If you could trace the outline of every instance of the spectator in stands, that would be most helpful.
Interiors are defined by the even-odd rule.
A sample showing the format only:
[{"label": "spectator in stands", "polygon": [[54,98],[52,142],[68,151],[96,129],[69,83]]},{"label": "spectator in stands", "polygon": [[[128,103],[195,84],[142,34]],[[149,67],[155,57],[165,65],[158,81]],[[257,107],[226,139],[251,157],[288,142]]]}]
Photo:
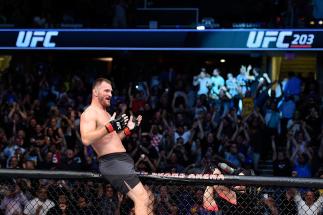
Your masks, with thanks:
[{"label": "spectator in stands", "polygon": [[293,188],[289,188],[284,192],[282,193],[276,201],[276,205],[278,205],[278,209],[280,214],[297,214],[297,209],[296,204],[294,200],[294,192]]},{"label": "spectator in stands", "polygon": [[7,168],[12,169],[19,169],[20,167],[19,161],[17,157],[18,156],[12,156],[11,159],[8,160]]},{"label": "spectator in stands", "polygon": [[287,150],[292,152],[291,159],[292,160],[297,159],[299,154],[305,153],[310,159],[312,158],[312,154],[309,150],[308,146],[311,140],[311,139],[308,132],[307,131],[305,122],[302,122],[301,129],[298,133],[295,134],[295,136],[289,133],[288,135]]},{"label": "spectator in stands", "polygon": [[243,122],[241,118],[238,118],[236,126],[236,129],[231,139],[233,142],[237,144],[238,150],[241,153],[246,157],[245,161],[247,161],[247,156],[250,163],[251,160],[252,162],[253,156],[249,153],[253,150],[252,149],[249,143],[250,141],[248,130],[249,129],[246,123]]},{"label": "spectator in stands", "polygon": [[[137,114],[141,113],[144,109],[145,105],[148,101],[149,97],[149,93],[147,83],[145,82],[141,82],[134,85],[131,83],[130,82],[128,90],[129,102],[129,107],[133,114]],[[133,90],[133,87],[135,91],[135,95],[132,94]]]},{"label": "spectator in stands", "polygon": [[198,90],[197,95],[199,96],[204,95],[208,95],[208,89],[207,87],[210,81],[210,78],[205,68],[201,68],[199,75],[193,77],[193,86],[197,86]]},{"label": "spectator in stands", "polygon": [[[172,151],[176,148],[179,148],[177,149],[181,151],[179,152],[184,152],[185,149],[181,146],[179,145],[175,145],[169,153],[168,152],[167,159],[168,161],[166,165],[165,169],[167,172],[176,173],[182,173],[184,170],[184,166],[182,164],[183,160],[178,159],[178,157],[177,153],[175,153]],[[183,157],[186,156],[184,153]]]},{"label": "spectator in stands", "polygon": [[160,76],[159,76],[163,86],[167,88],[168,87],[173,86],[171,85],[175,83],[175,80],[177,76],[177,71],[172,67],[170,67],[166,70],[161,71]]},{"label": "spectator in stands", "polygon": [[213,73],[207,85],[209,89],[209,97],[216,103],[218,103],[220,91],[220,90],[223,86],[224,88],[225,82],[223,78],[220,74],[220,70],[217,68],[216,67],[213,71]]},{"label": "spectator in stands", "polygon": [[233,143],[231,143],[230,147],[229,145],[229,150],[226,150],[225,153],[225,159],[229,162],[233,164],[237,167],[242,167],[243,164],[245,160],[245,156],[241,153],[238,150],[237,144]]},{"label": "spectator in stands", "polygon": [[177,215],[179,212],[179,210],[176,204],[174,203],[172,203],[171,206],[169,215]]},{"label": "spectator in stands", "polygon": [[[85,160],[83,164],[85,169],[87,170],[91,170],[92,172],[92,170],[99,171],[98,162],[97,164],[97,159],[96,154],[95,156],[93,151],[92,153],[94,154],[89,154],[85,148],[84,150],[84,158]],[[84,147],[87,148],[89,147]]]},{"label": "spectator in stands", "polygon": [[288,133],[286,134],[292,134],[294,136],[301,131],[302,123],[302,121],[300,117],[300,113],[299,112],[295,112],[293,118],[288,121],[287,125]]},{"label": "spectator in stands", "polygon": [[78,128],[79,121],[76,121],[80,119],[76,119],[76,114],[74,110],[71,110],[71,111],[68,116],[63,115],[62,117],[61,124],[62,131],[64,135],[64,138],[66,142],[66,147],[74,149],[75,148],[79,145],[81,145],[81,141],[80,134]]},{"label": "spectator in stands", "polygon": [[294,102],[294,98],[291,96],[286,96],[285,98],[280,105],[279,108],[281,112],[282,117],[281,120],[281,125],[282,133],[286,133],[287,129],[287,125],[289,120],[292,119],[295,113],[296,109],[296,103]]},{"label": "spectator in stands", "polygon": [[232,73],[228,73],[227,76],[227,80],[225,82],[226,88],[227,86],[228,91],[232,97],[234,97],[238,95],[239,93],[239,87],[238,83],[236,79],[233,75]]},{"label": "spectator in stands", "polygon": [[152,162],[147,155],[143,154],[142,153],[140,157],[135,164],[135,169],[139,172],[146,172],[150,173],[152,172],[156,172],[156,168]]},{"label": "spectator in stands", "polygon": [[250,94],[247,96],[255,97],[257,92],[257,89],[259,85],[259,80],[260,82],[261,76],[260,70],[261,69],[253,67],[255,68],[252,68],[252,75],[250,75],[249,86],[250,86],[250,90],[248,94]]},{"label": "spectator in stands", "polygon": [[53,170],[55,168],[55,164],[53,162],[53,153],[49,151],[46,154],[44,159],[37,165],[39,169]]},{"label": "spectator in stands", "polygon": [[[220,112],[222,111],[222,113],[221,117],[223,117],[229,112],[231,107],[233,106],[231,100],[232,102],[232,97],[227,90],[226,87],[222,87],[220,90],[219,96],[221,101]],[[241,115],[242,107],[239,103],[241,101],[238,101],[238,105],[239,109],[237,109],[237,114]]]},{"label": "spectator in stands", "polygon": [[253,158],[254,166],[253,170],[258,171],[258,164],[261,156],[264,157],[264,156],[267,152],[266,147],[263,147],[263,144],[261,144],[265,135],[265,122],[263,117],[259,111],[257,108],[243,119],[243,122],[249,124],[248,130],[250,138],[250,146],[252,147],[253,151]]},{"label": "spectator in stands", "polygon": [[35,162],[32,160],[27,160],[22,164],[22,168],[28,170],[34,170],[36,165],[35,166]]},{"label": "spectator in stands", "polygon": [[120,193],[115,194],[115,192],[111,185],[109,185],[109,184],[105,186],[104,193],[100,200],[99,199],[100,210],[99,214],[115,214],[116,211],[118,211],[122,202],[121,195]]},{"label": "spectator in stands", "polygon": [[75,151],[72,149],[67,149],[65,153],[65,155],[62,159],[61,166],[60,164],[60,169],[67,170],[72,170],[76,171],[81,169],[81,161],[80,157],[76,155]]},{"label": "spectator in stands", "polygon": [[273,159],[272,157],[273,163],[273,175],[276,176],[291,176],[291,167],[292,169],[290,162],[291,162],[288,157],[286,157],[284,152],[280,149],[278,152],[276,149],[276,145],[275,136],[273,136],[272,135],[271,140],[273,155]]},{"label": "spectator in stands", "polygon": [[305,116],[305,122],[309,129],[309,134],[314,138],[318,136],[320,132],[321,128],[322,117],[320,115],[318,111],[317,107],[311,107],[308,112],[308,115]]},{"label": "spectator in stands", "polygon": [[[277,101],[277,98],[274,97],[274,94],[270,93],[271,96],[269,98],[268,92],[270,85],[266,83],[264,79],[263,78],[259,80],[259,84],[257,88],[257,91],[255,92],[254,103],[257,109],[258,108],[259,108],[261,113],[266,113],[267,110],[271,109],[273,102]],[[275,103],[275,106],[277,106],[277,103]]]},{"label": "spectator in stands", "polygon": [[[306,178],[312,177],[311,163],[312,157],[310,156],[309,158],[309,153],[305,154],[306,153],[298,153],[298,159],[295,161],[294,166],[294,170],[296,173],[298,178],[299,177],[308,177]],[[297,152],[296,151],[294,155],[292,155],[291,160],[293,160],[295,156]]]},{"label": "spectator in stands", "polygon": [[[3,151],[5,156],[6,156],[7,160],[7,164],[8,166],[9,162],[11,159],[15,154],[18,155],[19,153],[19,156],[26,151],[22,146],[23,145],[23,141],[22,137],[18,136],[12,137],[10,138],[9,143],[4,149]],[[20,159],[22,157],[18,157],[17,155],[16,160],[17,158],[20,162]]]},{"label": "spectator in stands", "polygon": [[12,133],[15,134],[16,134],[18,130],[23,129],[24,129],[25,119],[26,121],[27,117],[26,112],[22,109],[18,103],[14,102],[13,101],[12,107],[9,113],[8,118],[11,125],[8,126],[12,128]]},{"label": "spectator in stands", "polygon": [[297,190],[294,196],[294,198],[297,208],[298,214],[311,215],[319,215],[320,212],[323,206],[323,196],[319,196],[319,198],[316,198],[315,196],[315,192],[311,190],[307,191],[306,191],[302,199],[301,195]]},{"label": "spectator in stands", "polygon": [[179,141],[179,138],[182,138],[183,142],[183,144],[187,144],[191,136],[191,130],[185,130],[185,126],[181,125],[177,127],[177,129],[174,134],[174,138],[173,142],[176,143]]},{"label": "spectator in stands", "polygon": [[48,191],[46,187],[44,187],[40,186],[37,191],[36,196],[37,194],[37,197],[28,202],[25,206],[24,210],[24,214],[29,215],[37,214],[38,215],[43,215],[47,214],[48,211],[55,206],[54,202],[48,199]]},{"label": "spectator in stands", "polygon": [[277,136],[277,135],[281,133],[281,119],[279,110],[277,108],[276,104],[271,104],[271,108],[266,111],[265,120],[265,122],[267,127],[268,135],[269,137],[273,135]]},{"label": "spectator in stands", "polygon": [[[29,132],[31,132],[29,135],[30,139],[29,140],[31,145],[41,148],[44,144],[45,140],[44,131],[41,125],[39,123],[38,125],[35,119],[34,119],[32,123],[30,128],[33,129]],[[33,126],[33,123],[35,123],[35,126]]]},{"label": "spectator in stands", "polygon": [[241,99],[241,94],[240,96],[241,89],[238,83],[236,78],[231,74],[233,73],[228,73],[227,75],[227,79],[225,83],[225,85],[227,89],[228,92],[232,98],[233,105],[237,110],[239,107],[239,102]]},{"label": "spectator in stands", "polygon": [[78,198],[77,203],[77,214],[82,215],[86,215],[90,214],[95,215],[97,214],[97,210],[93,207],[86,197],[82,195],[81,194]]},{"label": "spectator in stands", "polygon": [[161,150],[158,156],[158,158],[156,162],[156,167],[158,172],[165,172],[167,164],[167,157],[166,159],[165,151],[163,150]]},{"label": "spectator in stands", "polygon": [[48,211],[47,215],[54,215],[58,214],[67,215],[74,215],[75,213],[70,207],[68,198],[67,197],[65,194],[60,194],[58,197],[58,199],[57,204]]},{"label": "spectator in stands", "polygon": [[207,209],[205,208],[204,207],[203,201],[204,195],[204,194],[203,190],[198,188],[198,190],[197,188],[194,194],[194,203],[191,208],[191,210],[190,208],[191,214],[203,214],[208,213]]},{"label": "spectator in stands", "polygon": [[[53,117],[50,120],[50,124],[48,128],[46,129],[45,134],[50,137],[50,138],[53,143],[54,144],[62,146],[62,147],[65,146],[66,142],[65,141],[64,134],[57,120],[59,118]],[[55,112],[58,111],[56,108],[51,109]],[[58,113],[53,113],[56,114],[60,114]]]},{"label": "spectator in stands", "polygon": [[22,214],[24,206],[25,206],[28,200],[21,190],[21,188],[16,184],[10,184],[12,185],[8,186],[8,190],[6,191],[4,199],[2,199],[0,207],[4,212],[5,215],[13,215]]},{"label": "spectator in stands", "polygon": [[40,148],[33,146],[31,146],[27,152],[25,154],[25,158],[30,161],[33,161],[36,165],[43,160],[41,155]]},{"label": "spectator in stands", "polygon": [[301,91],[302,82],[301,80],[295,73],[291,72],[288,75],[288,80],[286,84],[284,89],[284,93],[285,95],[289,95],[294,97],[295,101],[298,101]]},{"label": "spectator in stands", "polygon": [[0,144],[3,146],[7,144],[8,140],[7,135],[4,130],[4,129],[0,127]]},{"label": "spectator in stands", "polygon": [[186,93],[182,91],[175,91],[172,102],[172,111],[175,113],[186,113],[188,111],[187,108],[188,99]]},{"label": "spectator in stands", "polygon": [[156,154],[157,153],[159,152],[162,147],[163,136],[160,132],[161,128],[160,130],[157,125],[153,125],[151,126],[150,135],[150,143],[151,143],[149,147],[152,152]]},{"label": "spectator in stands", "polygon": [[157,213],[158,215],[165,214],[169,214],[170,211],[172,207],[171,202],[171,198],[169,193],[168,188],[167,186],[160,186],[159,191],[155,199],[156,199],[156,205]]},{"label": "spectator in stands", "polygon": [[248,90],[249,90],[247,85],[250,78],[249,73],[250,72],[252,68],[250,64],[247,68],[243,65],[241,65],[240,70],[240,72],[236,79],[240,89],[240,93],[244,96],[246,95],[247,91]]}]

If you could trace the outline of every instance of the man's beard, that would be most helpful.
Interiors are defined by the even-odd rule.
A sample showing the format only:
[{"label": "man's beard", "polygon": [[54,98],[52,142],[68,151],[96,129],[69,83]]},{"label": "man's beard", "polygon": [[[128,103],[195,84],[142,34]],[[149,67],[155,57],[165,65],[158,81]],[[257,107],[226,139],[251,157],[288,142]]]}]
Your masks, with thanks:
[{"label": "man's beard", "polygon": [[99,101],[101,105],[105,108],[107,108],[109,106],[109,102],[103,97],[99,97]]}]

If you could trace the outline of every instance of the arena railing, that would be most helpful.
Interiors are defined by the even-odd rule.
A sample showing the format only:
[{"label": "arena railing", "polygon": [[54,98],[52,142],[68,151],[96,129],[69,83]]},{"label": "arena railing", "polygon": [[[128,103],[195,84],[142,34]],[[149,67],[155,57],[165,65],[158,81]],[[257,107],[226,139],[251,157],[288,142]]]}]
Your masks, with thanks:
[{"label": "arena railing", "polygon": [[[151,174],[137,173],[150,194],[150,214],[265,214],[295,214],[299,213],[306,214],[322,214],[323,196],[323,180],[312,178],[271,177],[257,176],[246,176],[226,175],[222,178],[206,174],[185,174],[155,173]],[[0,188],[1,210],[5,214],[134,214],[132,201],[125,196],[115,191],[103,178],[100,174],[91,172],[53,171],[9,169],[0,169]],[[207,192],[214,190],[212,194]],[[48,199],[42,201],[38,199]]]}]

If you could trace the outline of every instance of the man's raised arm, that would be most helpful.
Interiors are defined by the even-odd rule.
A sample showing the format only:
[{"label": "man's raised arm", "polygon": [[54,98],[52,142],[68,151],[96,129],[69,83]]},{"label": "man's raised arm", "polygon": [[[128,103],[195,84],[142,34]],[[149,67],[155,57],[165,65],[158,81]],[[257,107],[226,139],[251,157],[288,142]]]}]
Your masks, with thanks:
[{"label": "man's raised arm", "polygon": [[113,119],[106,123],[105,126],[99,127],[101,128],[96,128],[96,122],[95,113],[94,113],[90,111],[86,111],[81,115],[80,126],[81,138],[84,145],[88,146],[89,145],[97,141],[107,134],[115,131],[118,132],[124,129],[125,126],[128,121],[128,117],[124,114],[114,120],[115,114],[110,118]]}]

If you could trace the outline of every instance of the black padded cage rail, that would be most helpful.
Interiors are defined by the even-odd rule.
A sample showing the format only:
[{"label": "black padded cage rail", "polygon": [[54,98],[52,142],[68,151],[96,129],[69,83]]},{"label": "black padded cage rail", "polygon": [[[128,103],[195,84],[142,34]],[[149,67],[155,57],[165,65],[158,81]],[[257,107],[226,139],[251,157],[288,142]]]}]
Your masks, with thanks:
[{"label": "black padded cage rail", "polygon": [[[245,176],[225,175],[223,179],[213,175],[201,174],[190,175],[184,174],[138,173],[149,195],[149,206],[150,214],[208,214],[212,215],[225,214],[296,214],[300,212],[307,214],[322,214],[323,195],[322,197],[323,180],[311,178],[268,177],[258,176]],[[0,169],[0,193],[1,207],[0,214],[110,214],[134,214],[134,204],[127,196],[116,191],[99,173],[83,172],[4,169]],[[234,198],[221,195],[219,188],[228,190],[231,194],[234,193]],[[235,189],[242,186],[244,189]]]}]

